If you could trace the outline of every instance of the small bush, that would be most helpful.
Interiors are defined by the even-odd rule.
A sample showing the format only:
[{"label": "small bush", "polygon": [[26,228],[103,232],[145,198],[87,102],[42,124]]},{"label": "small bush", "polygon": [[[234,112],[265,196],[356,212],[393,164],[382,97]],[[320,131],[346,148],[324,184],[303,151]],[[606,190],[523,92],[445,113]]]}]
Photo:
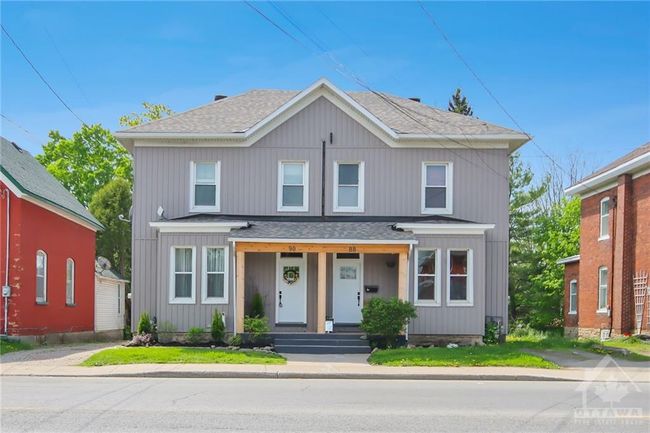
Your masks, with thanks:
[{"label": "small bush", "polygon": [[173,337],[176,332],[177,328],[173,323],[166,321],[162,322],[158,328],[158,338],[161,343],[168,343],[172,341]]},{"label": "small bush", "polygon": [[211,334],[213,341],[220,343],[224,341],[223,340],[225,335],[225,327],[222,315],[221,313],[215,310],[213,316],[211,326]]},{"label": "small bush", "polygon": [[131,340],[133,336],[133,334],[131,331],[130,327],[127,325],[126,324],[123,328],[123,340]]},{"label": "small bush", "polygon": [[417,317],[415,308],[409,302],[400,300],[396,298],[387,299],[381,298],[373,298],[362,310],[362,320],[359,327],[371,337],[379,337],[383,340],[385,347],[395,347],[397,338],[404,329],[410,319]]},{"label": "small bush", "polygon": [[242,345],[242,340],[241,335],[237,334],[238,335],[234,335],[229,339],[228,343],[230,346],[234,346],[238,347]]},{"label": "small bush", "polygon": [[259,292],[255,292],[252,299],[251,313],[250,316],[256,318],[261,318],[265,316],[264,301],[262,296]]},{"label": "small bush", "polygon": [[137,333],[140,334],[151,334],[153,330],[153,326],[149,315],[148,312],[143,312],[140,317],[139,322],[137,328]]},{"label": "small bush", "polygon": [[501,327],[499,323],[494,321],[488,321],[485,326],[485,334],[483,337],[483,342],[489,345],[498,344],[500,337],[500,329]]},{"label": "small bush", "polygon": [[270,331],[267,317],[254,317],[246,316],[244,319],[244,331],[250,334],[251,338],[251,342],[257,341]]},{"label": "small bush", "polygon": [[539,341],[547,339],[549,336],[547,332],[535,329],[530,326],[531,325],[521,323],[517,323],[511,327],[509,335],[515,338],[528,341]]},{"label": "small bush", "polygon": [[193,345],[200,343],[202,339],[204,331],[202,328],[198,327],[193,327],[189,329],[189,330],[186,337],[187,342]]}]

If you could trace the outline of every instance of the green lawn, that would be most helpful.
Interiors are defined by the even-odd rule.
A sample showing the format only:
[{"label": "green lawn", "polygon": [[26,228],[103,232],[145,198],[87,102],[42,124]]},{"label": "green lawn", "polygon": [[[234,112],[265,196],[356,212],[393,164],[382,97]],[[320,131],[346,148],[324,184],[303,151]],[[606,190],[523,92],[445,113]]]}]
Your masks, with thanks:
[{"label": "green lawn", "polygon": [[17,340],[1,338],[0,341],[0,355],[12,352],[23,350],[28,350],[32,348],[29,344]]},{"label": "green lawn", "polygon": [[623,348],[628,350],[632,353],[632,357],[636,360],[650,360],[650,343],[646,343],[642,341],[636,337],[625,337],[621,338],[617,338],[605,341],[600,344],[611,347]]},{"label": "green lawn", "polygon": [[94,354],[82,363],[83,366],[94,366],[149,363],[158,364],[166,364],[170,363],[179,364],[205,364],[209,363],[222,364],[285,364],[287,360],[279,355],[272,353],[253,351],[239,351],[204,348],[166,347],[122,347],[106,349]]},{"label": "green lawn", "polygon": [[540,357],[522,351],[516,347],[506,343],[502,345],[484,346],[462,347],[451,349],[445,347],[425,348],[380,350],[373,353],[368,360],[370,364],[392,366],[452,366],[456,367],[465,366],[498,366],[544,368],[559,368],[557,365]]}]

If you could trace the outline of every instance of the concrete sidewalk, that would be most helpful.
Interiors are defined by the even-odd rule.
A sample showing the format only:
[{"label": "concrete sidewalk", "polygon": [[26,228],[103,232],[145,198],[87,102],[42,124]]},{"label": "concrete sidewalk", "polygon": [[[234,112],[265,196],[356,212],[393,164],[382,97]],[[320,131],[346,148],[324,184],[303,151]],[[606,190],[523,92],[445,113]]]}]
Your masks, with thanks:
[{"label": "concrete sidewalk", "polygon": [[[239,378],[292,378],[315,379],[387,379],[410,380],[491,380],[582,381],[593,376],[593,368],[582,368],[574,367],[555,370],[507,367],[395,367],[373,366],[366,363],[367,355],[287,355],[287,365],[176,364],[138,364],[96,367],[81,367],[77,365],[93,353],[114,345],[110,344],[73,346],[17,352],[0,357],[0,376],[110,377]],[[650,370],[645,362],[637,367],[627,366],[621,369],[612,364],[606,371],[608,380],[643,382],[650,382]]]}]

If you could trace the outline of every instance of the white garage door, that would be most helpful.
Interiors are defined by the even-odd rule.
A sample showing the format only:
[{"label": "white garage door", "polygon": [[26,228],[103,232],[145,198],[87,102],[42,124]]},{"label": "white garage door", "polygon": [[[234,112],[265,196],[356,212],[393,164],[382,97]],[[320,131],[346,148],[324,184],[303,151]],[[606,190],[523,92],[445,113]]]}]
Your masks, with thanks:
[{"label": "white garage door", "polygon": [[102,279],[96,279],[95,284],[95,331],[102,331],[122,329],[124,325],[124,284],[115,281]]}]

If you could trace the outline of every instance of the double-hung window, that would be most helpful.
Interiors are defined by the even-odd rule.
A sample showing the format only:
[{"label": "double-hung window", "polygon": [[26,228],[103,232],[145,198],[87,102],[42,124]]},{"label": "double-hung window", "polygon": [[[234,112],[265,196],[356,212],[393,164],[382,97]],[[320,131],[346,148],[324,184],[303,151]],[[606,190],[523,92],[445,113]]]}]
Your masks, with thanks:
[{"label": "double-hung window", "polygon": [[194,212],[220,212],[220,162],[191,162],[191,180],[190,203],[190,210]]},{"label": "double-hung window", "polygon": [[66,305],[74,305],[75,299],[74,300],[75,292],[74,294],[75,286],[75,261],[71,258],[66,259]]},{"label": "double-hung window", "polygon": [[36,303],[47,303],[47,256],[45,252],[39,249],[36,254]]},{"label": "double-hung window", "polygon": [[279,164],[278,189],[278,211],[294,211],[303,212],[308,211],[308,161],[281,161]]},{"label": "double-hung window", "polygon": [[608,269],[605,267],[600,267],[598,271],[599,272],[598,279],[598,307],[597,312],[604,313],[602,312],[607,312],[608,300]]},{"label": "double-hung window", "polygon": [[577,289],[577,280],[571,280],[569,284],[569,305],[568,314],[577,314],[577,302],[578,298]]},{"label": "double-hung window", "polygon": [[415,262],[416,269],[415,270],[417,285],[415,292],[415,305],[426,306],[440,306],[440,249],[416,249]]},{"label": "double-hung window", "polygon": [[202,303],[209,304],[227,304],[228,300],[228,249],[225,247],[203,247],[202,258]]},{"label": "double-hung window", "polygon": [[600,221],[599,240],[609,239],[609,198],[607,197],[602,199],[600,203]]},{"label": "double-hung window", "polygon": [[448,250],[447,257],[448,261],[447,300],[448,305],[473,306],[473,290],[472,255],[472,250],[466,249],[453,250]]},{"label": "double-hung window", "polygon": [[421,212],[424,214],[452,214],[452,190],[453,168],[451,162],[424,162],[422,166],[421,205]]},{"label": "double-hung window", "polygon": [[180,304],[195,304],[195,270],[196,266],[195,255],[195,247],[175,246],[171,248],[170,263],[170,285],[169,302]]},{"label": "double-hung window", "polygon": [[334,186],[333,195],[335,212],[364,212],[364,162],[355,162],[351,163],[345,162],[335,162],[334,167]]}]

